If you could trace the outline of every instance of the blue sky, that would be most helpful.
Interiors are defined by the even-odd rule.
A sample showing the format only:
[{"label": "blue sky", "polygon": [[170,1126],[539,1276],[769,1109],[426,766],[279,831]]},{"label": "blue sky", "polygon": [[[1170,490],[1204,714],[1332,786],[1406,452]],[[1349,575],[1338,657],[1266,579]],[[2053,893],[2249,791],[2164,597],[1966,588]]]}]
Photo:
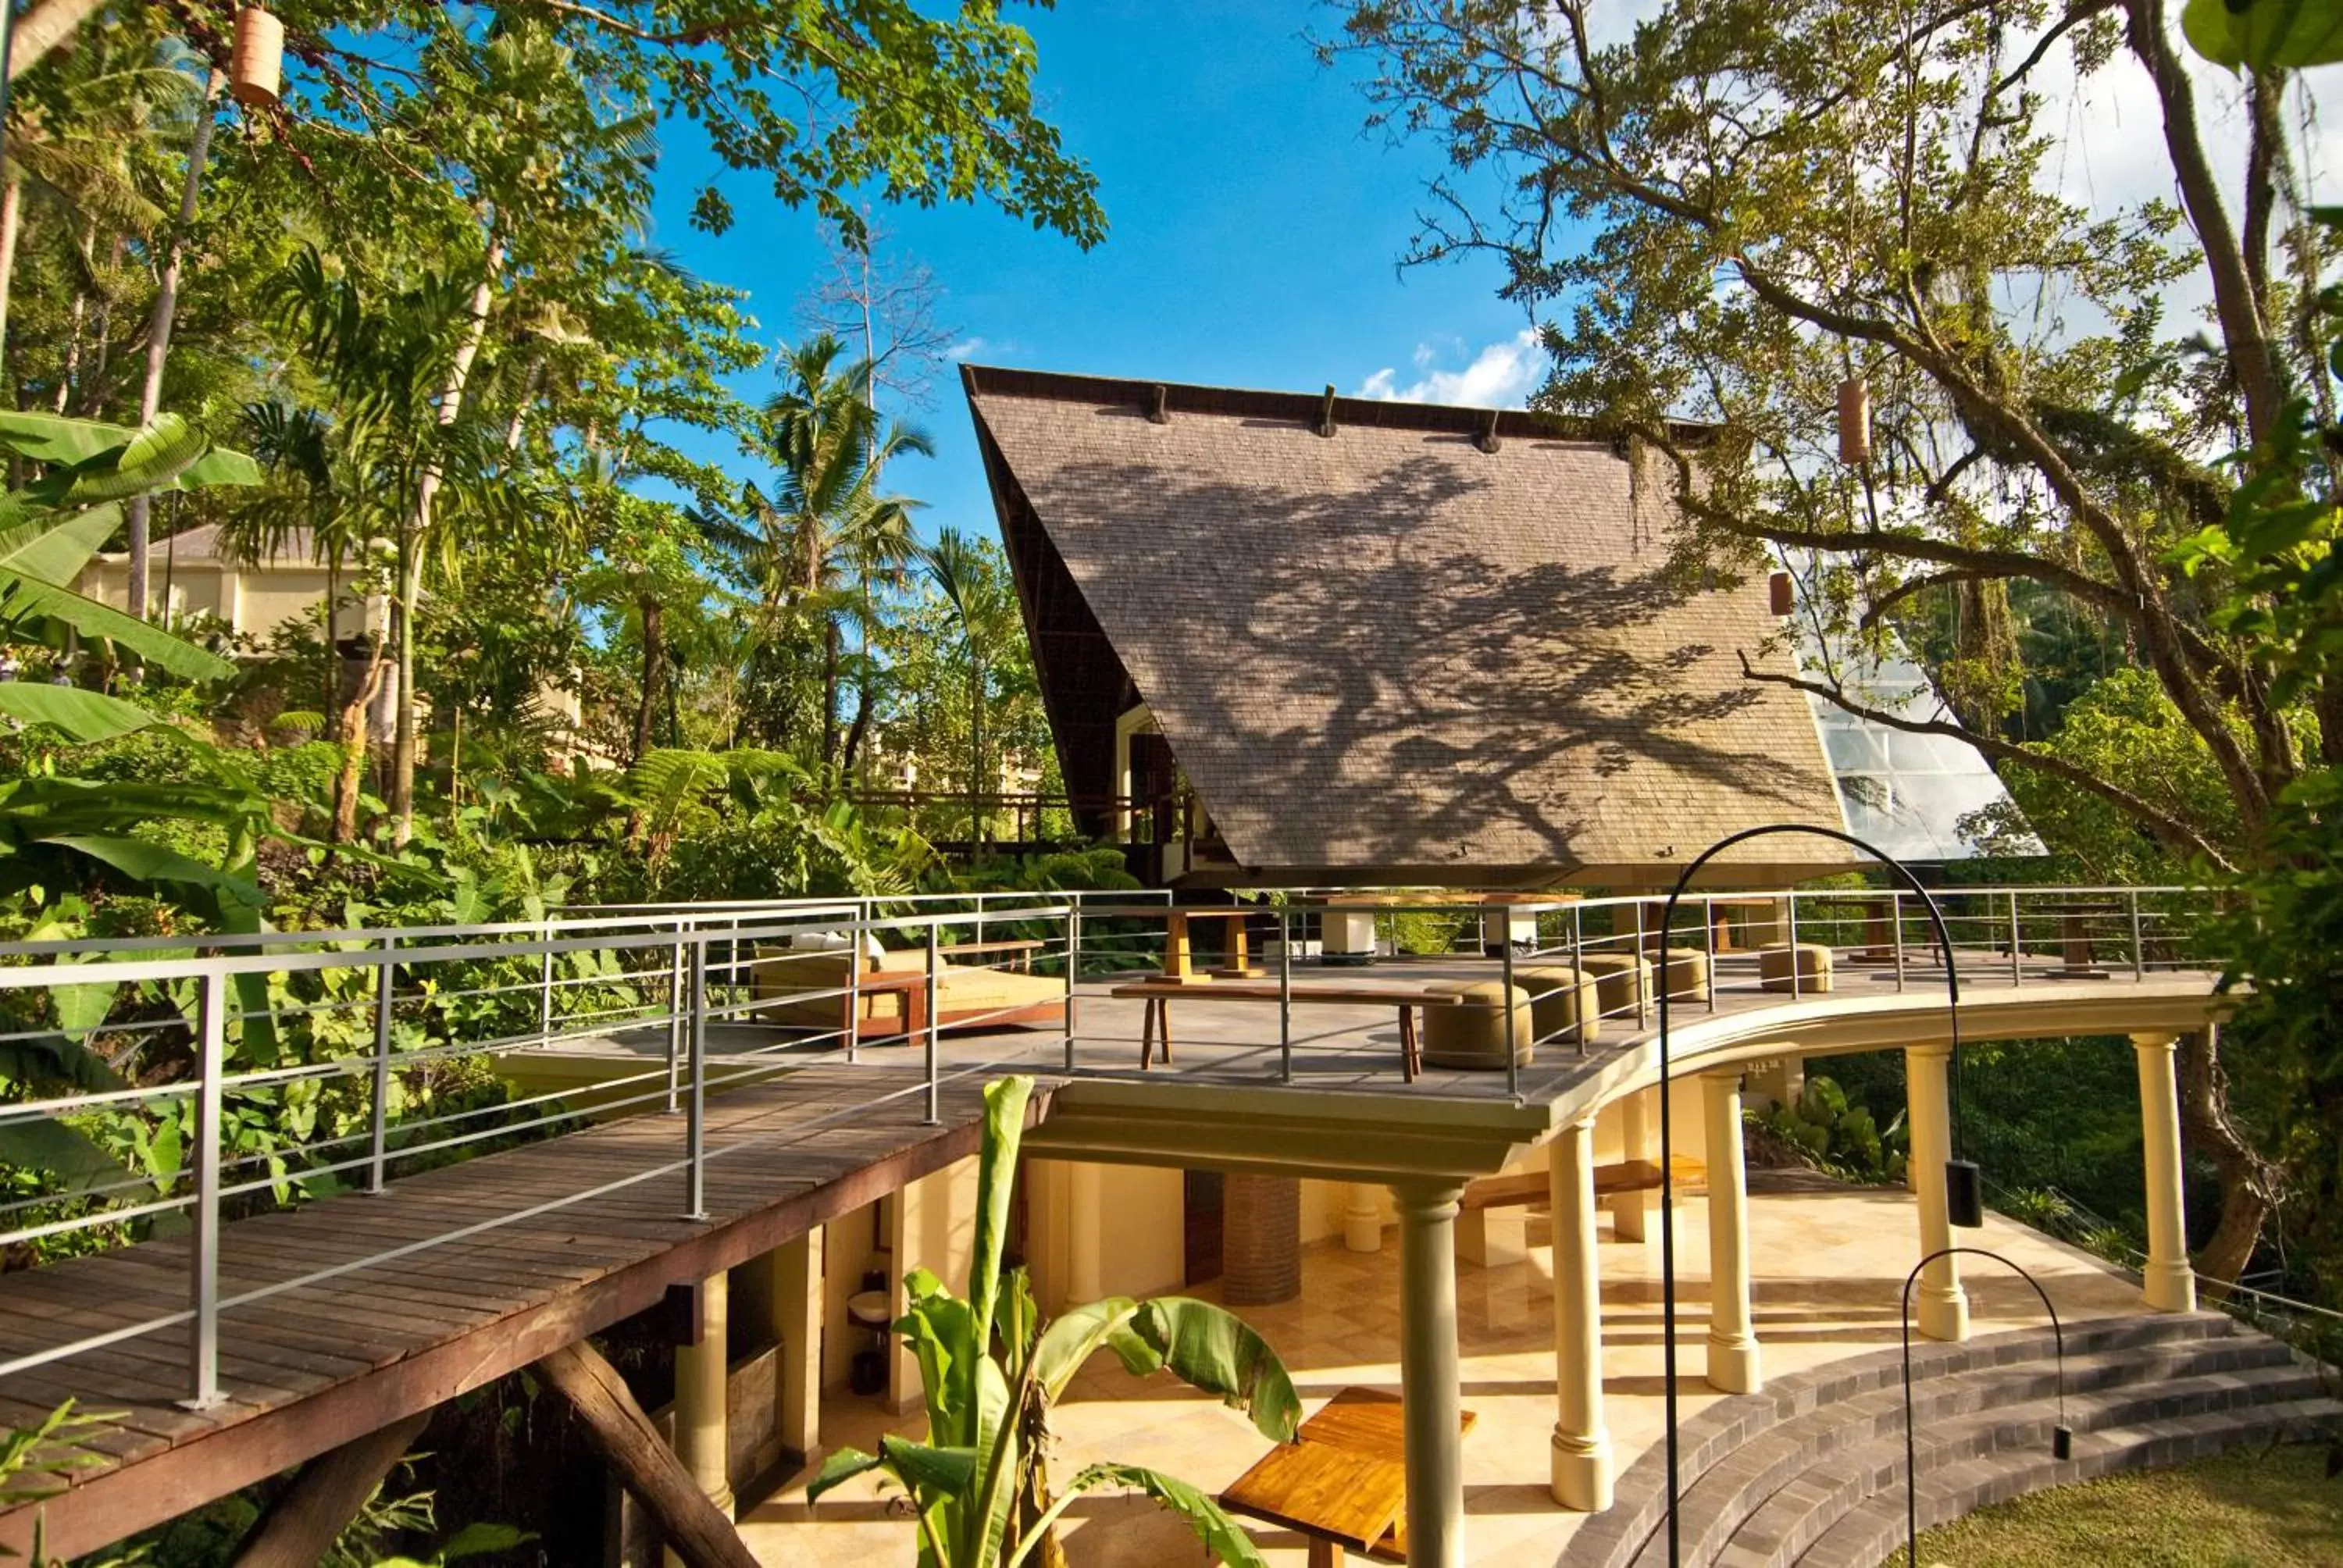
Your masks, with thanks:
[{"label": "blue sky", "polygon": [[[1396,271],[1437,154],[1425,143],[1393,149],[1380,132],[1365,132],[1354,67],[1320,67],[1302,33],[1332,29],[1339,14],[1296,0],[1065,0],[1059,10],[1013,13],[1036,36],[1045,114],[1099,176],[1110,236],[1089,254],[984,206],[887,213],[896,248],[925,263],[944,292],[939,311],[965,356],[980,363],[1289,389],[1385,392],[1474,403],[1518,403],[1529,389],[1536,358],[1519,345],[1523,317],[1496,297],[1497,269],[1486,262]],[[655,237],[700,276],[749,290],[768,343],[797,335],[799,304],[826,266],[815,218],[764,201],[752,177],[725,183],[739,222],[720,239],[692,232],[684,221],[698,172],[683,156],[663,170]],[[936,441],[934,460],[908,459],[890,471],[890,487],[929,502],[921,525],[993,530],[992,514],[955,373],[946,372],[917,421]],[[741,391],[762,398],[776,384],[769,371],[744,379]]]}]

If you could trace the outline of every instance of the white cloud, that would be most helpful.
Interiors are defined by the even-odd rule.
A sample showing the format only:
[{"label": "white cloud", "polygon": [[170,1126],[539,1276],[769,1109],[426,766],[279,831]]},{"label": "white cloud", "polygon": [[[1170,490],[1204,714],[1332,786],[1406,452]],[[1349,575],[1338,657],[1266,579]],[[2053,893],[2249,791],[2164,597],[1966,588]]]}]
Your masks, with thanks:
[{"label": "white cloud", "polygon": [[997,349],[1000,346],[980,336],[971,336],[950,345],[944,352],[944,357],[948,362],[958,363],[971,359],[983,353]]},{"label": "white cloud", "polygon": [[1383,400],[1491,407],[1520,407],[1541,383],[1546,362],[1536,334],[1526,327],[1507,339],[1487,345],[1462,368],[1452,370],[1434,368],[1442,356],[1433,343],[1420,343],[1411,357],[1421,376],[1403,387],[1395,367],[1378,369],[1362,382],[1353,396]]}]

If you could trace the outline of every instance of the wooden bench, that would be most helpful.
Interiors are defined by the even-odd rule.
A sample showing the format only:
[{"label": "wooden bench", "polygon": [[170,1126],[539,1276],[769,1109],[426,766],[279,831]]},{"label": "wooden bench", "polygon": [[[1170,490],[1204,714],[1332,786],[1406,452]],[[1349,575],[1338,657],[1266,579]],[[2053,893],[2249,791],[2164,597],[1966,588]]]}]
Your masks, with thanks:
[{"label": "wooden bench", "polygon": [[[1145,1000],[1140,1067],[1145,1071],[1151,1067],[1156,1040],[1161,1039],[1162,1060],[1172,1061],[1167,1005],[1173,997],[1257,1003],[1277,1003],[1288,994],[1276,985],[1237,982],[1184,983],[1160,980],[1128,983],[1112,987],[1108,994],[1116,999]],[[1428,992],[1419,988],[1388,985],[1315,985],[1291,987],[1290,998],[1294,1005],[1393,1006],[1398,1010],[1404,1081],[1413,1082],[1421,1070],[1420,1048],[1413,1010],[1418,1007],[1463,1005],[1463,997]]]},{"label": "wooden bench", "polygon": [[[1548,1202],[1550,1177],[1546,1171],[1526,1171],[1480,1178],[1466,1183],[1459,1206],[1468,1211],[1542,1204]],[[1594,1192],[1598,1200],[1626,1192],[1658,1190],[1663,1185],[1660,1166],[1654,1161],[1634,1160],[1594,1166]],[[1681,1190],[1704,1185],[1705,1169],[1700,1162],[1680,1156],[1674,1161],[1676,1186]]]}]

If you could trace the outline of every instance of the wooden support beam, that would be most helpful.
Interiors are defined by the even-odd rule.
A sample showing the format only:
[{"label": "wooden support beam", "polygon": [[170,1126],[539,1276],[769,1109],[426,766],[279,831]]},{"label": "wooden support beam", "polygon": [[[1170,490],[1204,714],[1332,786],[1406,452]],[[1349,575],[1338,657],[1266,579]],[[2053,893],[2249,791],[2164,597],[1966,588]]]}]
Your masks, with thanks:
[{"label": "wooden support beam", "polygon": [[618,1372],[590,1344],[583,1341],[564,1347],[535,1363],[534,1371],[568,1402],[586,1426],[596,1451],[650,1514],[668,1545],[688,1568],[759,1568],[730,1519],[709,1500],[663,1441]]},{"label": "wooden support beam", "polygon": [[312,1460],[269,1507],[236,1551],[232,1568],[313,1568],[354,1520],[426,1426],[431,1413],[427,1410],[351,1441]]}]

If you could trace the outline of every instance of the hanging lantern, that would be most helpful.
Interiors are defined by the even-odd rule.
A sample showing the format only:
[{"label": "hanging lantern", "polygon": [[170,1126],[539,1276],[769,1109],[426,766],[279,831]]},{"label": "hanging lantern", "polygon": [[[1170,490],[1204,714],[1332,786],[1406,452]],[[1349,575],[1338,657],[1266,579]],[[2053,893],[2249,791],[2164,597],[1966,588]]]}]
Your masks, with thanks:
[{"label": "hanging lantern", "polygon": [[1837,395],[1838,444],[1840,460],[1846,465],[1858,465],[1867,460],[1871,452],[1870,404],[1867,381],[1858,377],[1844,380],[1839,386]]},{"label": "hanging lantern", "polygon": [[241,6],[236,16],[228,88],[233,98],[250,108],[274,107],[280,100],[284,28],[282,21],[260,5]]},{"label": "hanging lantern", "polygon": [[1775,618],[1785,618],[1794,613],[1795,606],[1794,582],[1790,572],[1776,570],[1769,576],[1770,611]]}]

